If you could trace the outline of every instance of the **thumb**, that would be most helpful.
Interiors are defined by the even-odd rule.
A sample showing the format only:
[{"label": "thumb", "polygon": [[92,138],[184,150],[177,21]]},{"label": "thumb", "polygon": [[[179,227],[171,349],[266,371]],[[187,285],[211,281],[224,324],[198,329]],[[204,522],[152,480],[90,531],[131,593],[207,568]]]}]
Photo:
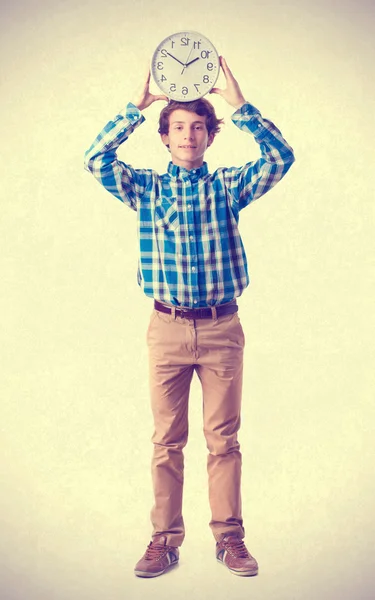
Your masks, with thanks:
[{"label": "thumb", "polygon": [[209,93],[211,94],[215,93],[214,94],[222,95],[223,94],[223,90],[219,88],[215,87],[211,89]]},{"label": "thumb", "polygon": [[154,95],[154,100],[159,101],[164,101],[169,102],[169,100],[167,96],[163,95]]}]

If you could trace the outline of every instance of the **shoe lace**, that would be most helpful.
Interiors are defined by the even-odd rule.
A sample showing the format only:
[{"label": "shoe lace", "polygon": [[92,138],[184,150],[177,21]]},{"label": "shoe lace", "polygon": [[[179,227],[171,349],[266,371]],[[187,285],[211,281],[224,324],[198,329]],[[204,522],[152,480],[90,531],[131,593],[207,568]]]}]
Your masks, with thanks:
[{"label": "shoe lace", "polygon": [[228,540],[224,540],[224,544],[227,551],[233,556],[237,558],[249,558],[249,553],[242,539],[230,538]]},{"label": "shoe lace", "polygon": [[155,560],[159,559],[166,554],[169,550],[169,546],[167,546],[152,542],[150,542],[150,543],[147,547],[147,549],[145,555],[145,559],[148,560]]}]

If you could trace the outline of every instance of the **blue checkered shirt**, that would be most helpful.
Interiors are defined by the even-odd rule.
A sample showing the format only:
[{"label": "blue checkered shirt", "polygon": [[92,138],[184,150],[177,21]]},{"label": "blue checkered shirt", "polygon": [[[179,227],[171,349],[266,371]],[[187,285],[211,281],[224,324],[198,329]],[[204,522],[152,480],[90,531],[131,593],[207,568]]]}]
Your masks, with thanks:
[{"label": "blue checkered shirt", "polygon": [[144,120],[144,115],[130,102],[125,109],[106,125],[85,154],[85,167],[112,194],[137,213],[139,248],[138,281],[146,296],[175,305],[193,308],[220,305],[240,296],[249,283],[246,255],[238,227],[240,210],[270,190],[287,172],[294,161],[293,151],[274,124],[261,116],[260,111],[249,103],[245,104],[232,115],[232,120],[241,130],[252,134],[260,147],[261,157],[240,167],[218,168],[213,174],[209,173],[206,162],[197,169],[187,170],[170,162],[166,173],[161,175],[151,169],[135,169],[119,160],[116,153],[117,149]]}]

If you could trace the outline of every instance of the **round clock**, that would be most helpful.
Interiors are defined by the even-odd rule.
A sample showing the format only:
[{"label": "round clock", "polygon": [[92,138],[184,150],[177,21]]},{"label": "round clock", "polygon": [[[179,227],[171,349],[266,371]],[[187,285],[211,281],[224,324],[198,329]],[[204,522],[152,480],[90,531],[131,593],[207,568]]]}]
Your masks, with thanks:
[{"label": "round clock", "polygon": [[201,98],[214,87],[220,72],[220,62],[218,54],[212,43],[201,34],[191,31],[186,31],[173,34],[163,40],[156,49],[152,57],[151,70],[154,80],[163,93],[172,100],[187,102]]}]

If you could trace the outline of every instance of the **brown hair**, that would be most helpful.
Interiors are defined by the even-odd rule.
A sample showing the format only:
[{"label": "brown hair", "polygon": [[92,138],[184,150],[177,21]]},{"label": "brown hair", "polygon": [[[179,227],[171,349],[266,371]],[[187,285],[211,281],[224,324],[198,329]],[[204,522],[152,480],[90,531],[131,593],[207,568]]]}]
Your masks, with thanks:
[{"label": "brown hair", "polygon": [[212,104],[207,100],[201,97],[200,99],[188,102],[169,101],[168,105],[163,108],[160,114],[159,121],[159,127],[158,132],[161,134],[168,134],[169,130],[169,118],[172,112],[178,109],[181,109],[198,114],[200,116],[206,116],[206,125],[209,136],[212,133],[217,134],[220,130],[220,126],[223,122],[223,119],[218,119],[216,116],[215,110]]}]

